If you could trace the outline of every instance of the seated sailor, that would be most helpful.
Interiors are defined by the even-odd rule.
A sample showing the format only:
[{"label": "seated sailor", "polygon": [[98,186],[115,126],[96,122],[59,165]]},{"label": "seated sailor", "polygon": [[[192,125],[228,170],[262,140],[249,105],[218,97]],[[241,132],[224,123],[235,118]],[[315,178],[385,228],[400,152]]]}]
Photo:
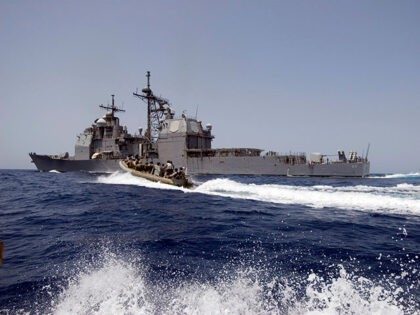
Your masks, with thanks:
[{"label": "seated sailor", "polygon": [[171,178],[176,178],[176,177],[178,174],[178,170],[176,167],[173,172],[166,177]]},{"label": "seated sailor", "polygon": [[140,160],[136,165],[136,169],[137,171],[141,171],[143,166]]},{"label": "seated sailor", "polygon": [[160,176],[161,171],[160,162],[159,162],[154,166],[153,173],[154,175],[159,176]]},{"label": "seated sailor", "polygon": [[185,179],[186,175],[185,174],[185,168],[183,167],[182,166],[178,172],[177,176],[179,176],[176,178],[181,179]]},{"label": "seated sailor", "polygon": [[178,171],[177,167],[174,172],[169,176],[170,178],[181,179],[185,179],[185,175],[184,168],[181,167]]},{"label": "seated sailor", "polygon": [[160,177],[164,177],[165,171],[166,168],[164,164],[160,164],[160,171],[159,175]]},{"label": "seated sailor", "polygon": [[130,159],[127,165],[129,168],[135,168],[135,165],[133,159]]},{"label": "seated sailor", "polygon": [[165,177],[166,177],[172,174],[174,169],[174,166],[171,161],[168,160],[165,166]]}]

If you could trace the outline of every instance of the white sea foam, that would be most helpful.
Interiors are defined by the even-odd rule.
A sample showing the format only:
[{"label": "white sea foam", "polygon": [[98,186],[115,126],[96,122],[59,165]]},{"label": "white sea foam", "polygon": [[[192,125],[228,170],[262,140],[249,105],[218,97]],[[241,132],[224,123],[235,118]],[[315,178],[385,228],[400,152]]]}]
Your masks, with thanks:
[{"label": "white sea foam", "polygon": [[412,193],[417,195],[420,191],[420,185],[415,185],[406,183],[402,183],[394,186],[383,187],[362,185],[348,186],[336,187],[328,185],[320,185],[310,186],[315,189],[330,190],[350,191],[357,192],[368,192],[383,193],[387,194],[392,193]]},{"label": "white sea foam", "polygon": [[396,186],[387,188],[383,187],[357,186],[334,187],[332,186],[304,186],[276,185],[272,184],[266,185],[246,184],[240,183],[227,179],[216,179],[204,183],[198,187],[195,191],[209,194],[235,198],[248,199],[284,204],[300,204],[314,208],[331,207],[342,209],[365,210],[379,212],[420,215],[420,203],[418,186],[415,186],[410,190],[409,197],[393,196],[390,192],[406,190],[408,186]]},{"label": "white sea foam", "polygon": [[412,172],[410,173],[404,174],[398,173],[392,174],[388,174],[381,176],[369,176],[369,178],[391,178],[389,179],[396,178],[420,178],[420,172]]},{"label": "white sea foam", "polygon": [[308,301],[306,304],[306,309],[303,314],[377,314],[404,314],[403,310],[397,306],[398,295],[403,292],[401,288],[394,285],[392,292],[384,289],[381,285],[376,285],[368,279],[363,277],[354,277],[347,273],[343,267],[339,265],[340,271],[340,275],[329,284],[325,284],[324,279],[312,273],[308,277],[309,283],[306,288],[306,294]]},{"label": "white sea foam", "polygon": [[149,308],[144,297],[145,290],[142,277],[138,276],[133,266],[122,261],[113,258],[108,260],[102,268],[81,272],[73,279],[69,280],[67,287],[59,296],[53,304],[55,314],[132,314],[143,314],[148,313]]},{"label": "white sea foam", "polygon": [[185,190],[183,188],[170,185],[164,184],[157,182],[153,182],[143,178],[134,176],[126,172],[122,173],[120,172],[116,172],[109,175],[105,175],[99,176],[97,180],[99,183],[108,184],[134,185],[139,186],[160,189]]},{"label": "white sea foam", "polygon": [[[287,275],[271,275],[267,282],[261,279],[257,270],[251,268],[237,271],[211,283],[200,281],[188,281],[180,279],[169,279],[163,282],[147,282],[140,266],[135,266],[120,259],[111,258],[101,267],[81,272],[68,282],[61,294],[52,303],[52,313],[59,314],[228,314],[394,314],[414,313],[417,308],[409,303],[404,307],[399,303],[404,299],[412,302],[412,297],[395,285],[391,285],[391,290],[374,283],[368,279],[349,275],[343,267],[337,277],[328,281],[313,273],[305,279],[288,279]],[[298,294],[296,287],[303,289],[304,297]]]},{"label": "white sea foam", "polygon": [[411,184],[404,183],[389,187],[382,187],[361,185],[337,187],[327,185],[305,186],[300,186],[269,184],[260,185],[240,183],[226,178],[220,179],[215,179],[205,182],[193,190],[157,183],[151,182],[145,179],[133,176],[127,173],[112,173],[114,174],[101,176],[97,179],[99,183],[133,185],[141,186],[160,189],[173,189],[190,193],[190,192],[221,196],[234,198],[256,200],[281,204],[301,204],[307,206],[316,208],[331,207],[342,209],[358,210],[396,214],[409,214],[420,215],[420,186]]},{"label": "white sea foam", "polygon": [[62,173],[60,171],[56,170],[50,170],[49,173]]}]

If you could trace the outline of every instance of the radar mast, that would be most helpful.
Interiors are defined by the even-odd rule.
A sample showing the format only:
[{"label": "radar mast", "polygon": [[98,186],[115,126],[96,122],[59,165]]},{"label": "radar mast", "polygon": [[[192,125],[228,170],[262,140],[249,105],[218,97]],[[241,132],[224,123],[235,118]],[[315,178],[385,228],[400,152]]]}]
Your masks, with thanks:
[{"label": "radar mast", "polygon": [[150,71],[147,71],[146,75],[147,79],[147,86],[141,90],[143,94],[133,93],[134,96],[139,98],[144,101],[147,105],[147,128],[145,136],[148,139],[150,143],[154,143],[157,139],[158,135],[158,131],[160,124],[161,119],[165,116],[168,118],[173,118],[173,114],[170,106],[168,100],[161,97],[155,96],[150,88]]}]

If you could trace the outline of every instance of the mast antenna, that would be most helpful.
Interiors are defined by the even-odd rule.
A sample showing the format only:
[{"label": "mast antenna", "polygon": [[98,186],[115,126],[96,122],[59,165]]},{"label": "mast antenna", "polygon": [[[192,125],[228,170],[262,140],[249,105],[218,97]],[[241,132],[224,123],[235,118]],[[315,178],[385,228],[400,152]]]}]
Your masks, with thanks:
[{"label": "mast antenna", "polygon": [[112,114],[113,116],[115,112],[125,112],[125,110],[121,109],[116,106],[115,105],[114,99],[115,95],[113,94],[111,95],[112,99],[112,105],[110,106],[99,105],[99,107],[107,110],[111,110]]},{"label": "mast antenna", "polygon": [[166,114],[166,118],[173,118],[173,114],[169,105],[169,101],[161,97],[155,96],[150,88],[150,71],[146,72],[147,83],[146,87],[140,91],[144,94],[140,94],[136,91],[133,95],[143,100],[147,105],[147,129],[145,135],[150,143],[154,143],[158,136],[158,132],[161,120]]},{"label": "mast antenna", "polygon": [[367,151],[366,154],[365,159],[367,160],[368,159],[368,155],[370,147],[370,143],[368,143]]}]

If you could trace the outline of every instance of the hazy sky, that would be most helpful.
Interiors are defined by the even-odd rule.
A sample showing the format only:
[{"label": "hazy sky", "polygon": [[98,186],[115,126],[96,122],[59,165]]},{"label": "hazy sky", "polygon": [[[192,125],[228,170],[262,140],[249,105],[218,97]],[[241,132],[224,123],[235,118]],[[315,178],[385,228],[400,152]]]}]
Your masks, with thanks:
[{"label": "hazy sky", "polygon": [[67,151],[73,154],[76,135],[105,113],[97,105],[110,103],[110,94],[116,94],[116,102],[128,111],[118,115],[132,133],[145,124],[145,105],[132,96],[132,92],[145,85],[145,71],[151,71],[152,91],[169,99],[178,115],[185,109],[187,114],[194,117],[198,106],[198,118],[213,125],[214,147],[247,146],[282,152],[312,152],[335,153],[337,149],[366,151],[367,143],[371,142],[371,172],[407,172],[420,170],[420,1],[111,1],[0,1],[0,102],[1,106],[0,141],[0,168],[34,168],[27,153],[56,154]]}]

